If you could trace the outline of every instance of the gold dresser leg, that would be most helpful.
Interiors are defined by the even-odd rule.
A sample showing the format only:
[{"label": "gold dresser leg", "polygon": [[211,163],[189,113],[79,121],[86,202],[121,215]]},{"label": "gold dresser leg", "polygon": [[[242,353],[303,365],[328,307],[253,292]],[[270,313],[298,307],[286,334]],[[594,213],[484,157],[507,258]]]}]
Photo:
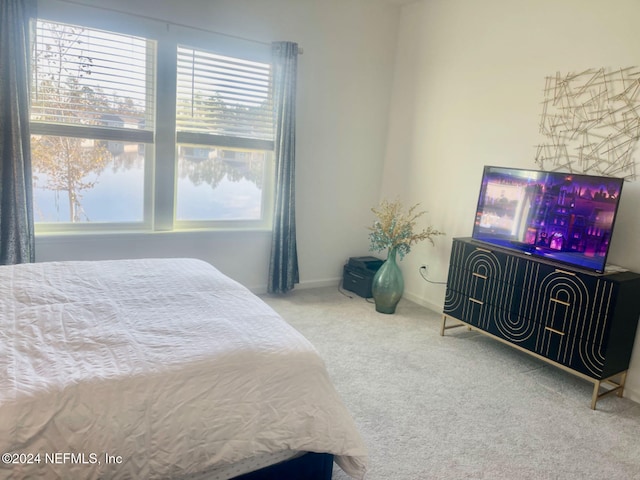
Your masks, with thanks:
[{"label": "gold dresser leg", "polygon": [[[460,323],[453,325],[446,326],[447,315],[443,314],[443,318],[440,331],[440,335],[444,337],[445,330],[455,328],[462,327],[466,325],[465,323]],[[467,326],[469,330],[471,330],[471,326]]]},{"label": "gold dresser leg", "polygon": [[443,315],[442,318],[442,322],[440,331],[440,335],[443,336],[444,336],[445,331],[446,327],[446,319],[447,319],[446,315]]},{"label": "gold dresser leg", "polygon": [[[599,380],[594,381],[594,389],[592,394],[591,409],[594,410],[596,409],[596,405],[598,400],[603,397],[615,393],[619,397],[623,396],[624,387],[626,382],[627,372],[626,370],[618,374],[614,375],[605,379]],[[600,388],[603,383],[607,383],[613,387],[600,393]],[[611,380],[618,375],[620,375],[620,378],[618,382]]]}]

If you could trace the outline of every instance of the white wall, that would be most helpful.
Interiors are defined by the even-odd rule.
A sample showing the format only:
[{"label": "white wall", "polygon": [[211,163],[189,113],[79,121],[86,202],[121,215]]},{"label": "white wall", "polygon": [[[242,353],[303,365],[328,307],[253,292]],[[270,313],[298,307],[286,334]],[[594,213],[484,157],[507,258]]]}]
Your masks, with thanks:
[{"label": "white wall", "polygon": [[[419,245],[402,263],[406,281],[406,296],[440,311],[444,300],[444,286],[425,283],[417,274],[420,263],[429,263],[431,279],[446,280],[452,236],[470,236],[483,165],[487,164],[534,168],[535,145],[542,142],[538,129],[545,77],[557,73],[579,72],[589,68],[638,66],[640,55],[640,37],[636,19],[640,17],[640,3],[634,0],[561,0],[514,1],[510,0],[426,0],[402,7],[382,195],[392,197],[399,194],[408,203],[420,202],[429,213],[428,220],[449,235],[436,239],[437,246]],[[609,261],[640,272],[640,225],[638,213],[640,205],[640,180],[625,183]],[[627,384],[626,395],[640,402],[640,337],[639,333]]]},{"label": "white wall", "polygon": [[[371,219],[370,208],[377,202],[381,180],[399,12],[400,7],[373,0],[112,0],[78,0],[85,4],[146,16],[259,41],[289,40],[297,42],[305,50],[299,61],[296,201],[301,286],[338,284],[343,263],[351,256],[368,254],[367,227]],[[226,273],[255,291],[266,291],[270,243],[269,232],[181,232],[168,233],[65,237],[37,237],[36,242],[37,261],[79,258],[116,258],[146,256],[192,256],[209,261]],[[69,4],[52,0],[38,0],[42,11],[51,8],[69,8]]]}]

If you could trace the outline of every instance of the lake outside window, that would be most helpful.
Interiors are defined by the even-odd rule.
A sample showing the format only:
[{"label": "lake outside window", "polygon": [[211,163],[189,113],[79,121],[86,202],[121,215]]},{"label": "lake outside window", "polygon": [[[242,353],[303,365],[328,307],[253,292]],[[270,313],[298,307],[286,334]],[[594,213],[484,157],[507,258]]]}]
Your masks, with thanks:
[{"label": "lake outside window", "polygon": [[[172,206],[172,212],[164,212],[163,230],[224,227],[243,228],[268,225],[272,191],[273,133],[270,64],[187,46],[158,39],[45,20],[36,19],[33,30],[31,133],[34,197],[34,215],[37,233],[132,229],[154,230],[159,204]],[[168,95],[158,88],[158,53],[161,49],[173,56],[174,92]],[[159,153],[156,125],[158,121],[175,134],[172,141],[164,139]],[[164,155],[172,165],[160,167],[159,155]],[[175,112],[175,119],[157,112]]]}]

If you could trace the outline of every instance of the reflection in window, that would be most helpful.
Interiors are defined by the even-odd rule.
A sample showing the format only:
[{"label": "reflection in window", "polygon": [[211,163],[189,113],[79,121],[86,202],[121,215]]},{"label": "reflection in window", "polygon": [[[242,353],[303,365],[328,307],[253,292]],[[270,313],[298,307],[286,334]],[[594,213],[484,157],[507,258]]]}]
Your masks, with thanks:
[{"label": "reflection in window", "polygon": [[33,135],[31,144],[34,194],[34,214],[36,222],[143,222],[145,145],[136,143],[55,136]]},{"label": "reflection in window", "polygon": [[270,153],[265,151],[201,146],[180,145],[178,150],[177,191],[176,220],[187,221],[261,220],[263,205],[263,189],[266,159]]}]

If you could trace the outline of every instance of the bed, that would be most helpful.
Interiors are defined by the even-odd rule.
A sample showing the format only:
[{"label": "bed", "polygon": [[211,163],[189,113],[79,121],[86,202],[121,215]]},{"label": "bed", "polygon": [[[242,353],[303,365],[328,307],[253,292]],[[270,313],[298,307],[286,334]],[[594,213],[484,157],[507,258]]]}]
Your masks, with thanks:
[{"label": "bed", "polygon": [[194,259],[141,259],[135,260],[55,262],[0,266],[0,454],[0,478],[150,479],[309,478],[309,470],[320,470],[318,478],[331,478],[332,460],[354,479],[364,478],[367,452],[353,420],[329,379],[325,364],[311,344],[258,297],[205,262]]}]

